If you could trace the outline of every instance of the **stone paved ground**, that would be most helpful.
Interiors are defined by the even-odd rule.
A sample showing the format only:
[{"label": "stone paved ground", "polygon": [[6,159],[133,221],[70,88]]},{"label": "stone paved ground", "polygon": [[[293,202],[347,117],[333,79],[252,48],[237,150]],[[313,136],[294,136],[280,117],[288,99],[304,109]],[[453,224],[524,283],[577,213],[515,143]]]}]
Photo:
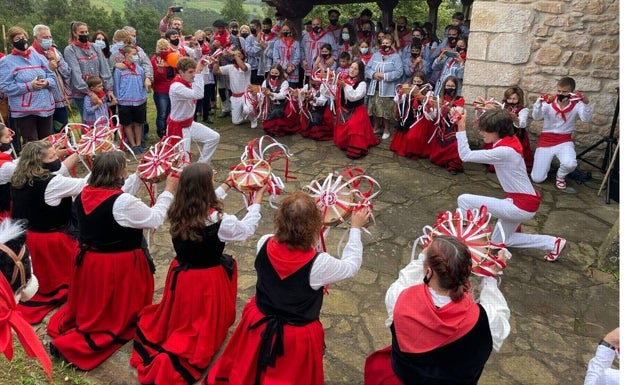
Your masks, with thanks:
[{"label": "stone paved ground", "polygon": [[[523,225],[523,231],[555,234],[567,238],[568,243],[561,259],[553,264],[543,262],[543,251],[516,249],[503,277],[501,287],[511,308],[511,333],[499,353],[492,354],[481,379],[480,384],[577,384],[582,382],[588,360],[592,357],[597,341],[618,324],[619,290],[611,275],[591,268],[603,239],[619,216],[618,203],[604,204],[604,196],[595,196],[601,180],[597,179],[587,185],[579,186],[579,194],[570,195],[557,192],[551,180],[539,187],[544,198],[537,217]],[[362,268],[352,280],[333,285],[325,300],[321,318],[326,332],[325,378],[328,385],[361,384],[365,357],[372,351],[390,344],[390,333],[384,326],[385,315],[384,296],[386,290],[409,259],[413,240],[422,234],[423,225],[432,224],[440,211],[455,209],[457,195],[464,192],[502,196],[494,175],[485,173],[482,165],[467,165],[465,173],[454,176],[424,160],[415,161],[399,157],[388,150],[389,141],[383,143],[362,160],[351,161],[330,142],[316,142],[296,136],[280,139],[292,151],[291,172],[299,179],[288,183],[286,191],[293,191],[331,170],[341,170],[345,165],[362,167],[381,184],[383,191],[375,202],[376,225],[370,228],[372,236],[364,235],[365,248]],[[262,209],[263,219],[256,235],[246,242],[227,245],[226,250],[239,260],[239,311],[254,292],[255,276],[253,260],[256,241],[260,235],[271,231],[273,210],[266,203]],[[246,125],[234,127],[219,119],[222,142],[212,162],[224,179],[229,166],[236,164],[247,141],[262,134],[261,129],[252,130]],[[129,344],[100,367],[88,374],[88,378],[99,384],[108,384],[114,379],[124,380],[128,384],[136,384],[135,372],[127,365],[130,348]],[[151,244],[157,265],[155,301],[160,299],[168,265],[173,257],[166,226],[156,232]],[[244,214],[240,194],[231,193],[226,200],[226,212]],[[344,228],[340,227],[330,231],[328,251],[335,251]],[[603,177],[595,170],[595,178]]]}]

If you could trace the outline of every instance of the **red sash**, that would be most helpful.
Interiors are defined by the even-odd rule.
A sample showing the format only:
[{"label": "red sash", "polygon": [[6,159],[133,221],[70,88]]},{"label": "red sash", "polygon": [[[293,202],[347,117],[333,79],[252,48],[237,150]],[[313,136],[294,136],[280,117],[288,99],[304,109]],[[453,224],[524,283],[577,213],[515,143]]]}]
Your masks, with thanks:
[{"label": "red sash", "polygon": [[515,206],[525,211],[530,212],[537,212],[539,208],[541,202],[541,198],[540,194],[536,190],[536,195],[527,194],[521,193],[506,193],[505,198],[511,198]]},{"label": "red sash", "polygon": [[[191,117],[185,120],[181,121],[175,121],[168,117],[167,118],[167,136],[176,136],[183,137],[182,130],[185,128],[190,127],[194,120],[192,115]],[[192,85],[186,81],[178,75],[172,80],[172,83],[179,83],[183,84],[186,88],[192,88]]]},{"label": "red sash", "polygon": [[558,145],[562,143],[572,142],[572,133],[565,134],[553,133],[541,133],[538,139],[537,147],[550,147]]}]

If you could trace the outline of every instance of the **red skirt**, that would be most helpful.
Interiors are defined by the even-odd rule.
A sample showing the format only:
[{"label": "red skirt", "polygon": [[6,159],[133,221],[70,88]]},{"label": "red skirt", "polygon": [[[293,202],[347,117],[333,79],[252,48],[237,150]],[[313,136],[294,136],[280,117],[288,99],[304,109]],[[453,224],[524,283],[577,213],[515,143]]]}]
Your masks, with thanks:
[{"label": "red skirt", "polygon": [[456,130],[450,128],[445,131],[444,139],[441,139],[440,134],[437,132],[431,142],[429,159],[432,163],[445,168],[449,171],[463,171],[463,165],[458,153],[457,141],[455,136]]},{"label": "red skirt", "polygon": [[308,129],[309,121],[305,114],[301,114],[301,127],[300,132],[302,136],[311,138],[315,140],[322,141],[332,140],[333,136],[334,128],[334,118],[332,113],[329,107],[325,107],[323,113],[322,120],[321,124],[311,125]]},{"label": "red skirt", "polygon": [[221,265],[209,268],[180,270],[178,261],[174,260],[170,266],[161,303],[148,306],[140,313],[130,364],[137,368],[139,382],[143,384],[184,385],[193,383],[200,379],[225,339],[229,328],[234,323],[236,316],[237,273],[236,265],[231,279]]},{"label": "red skirt", "polygon": [[391,364],[391,355],[392,345],[385,348],[371,353],[366,359],[364,370],[364,385],[404,385],[402,381],[398,378],[392,369]]},{"label": "red skirt", "polygon": [[409,157],[413,159],[426,158],[430,156],[431,152],[431,143],[437,139],[432,137],[435,130],[434,123],[424,118],[421,118],[415,122],[407,133],[405,139],[405,156]]},{"label": "red skirt", "polygon": [[136,324],[139,311],[152,302],[154,287],[154,280],[146,256],[140,248],[135,250],[115,253],[106,253],[86,252],[80,265],[75,267],[72,275],[71,288],[68,299],[68,303],[52,316],[48,325],[48,333],[52,338],[51,342],[62,356],[81,370],[90,370],[98,366],[117,350],[134,337]]},{"label": "red skirt", "polygon": [[284,116],[280,118],[276,118],[269,120],[263,120],[262,125],[265,132],[269,135],[276,137],[281,137],[296,133],[300,130],[300,115],[298,109],[294,107],[289,103],[286,103],[284,110]]},{"label": "red skirt", "polygon": [[349,115],[347,112],[343,111],[341,116],[337,117],[334,134],[334,142],[337,147],[346,152],[347,157],[354,159],[362,157],[368,154],[368,148],[379,144],[380,140],[375,135],[367,111],[366,106],[361,105],[354,108],[353,112]]},{"label": "red skirt", "polygon": [[66,301],[75,257],[78,251],[78,241],[64,232],[53,232],[43,233],[28,230],[26,241],[31,257],[33,271],[39,282],[39,287],[37,292],[29,301],[18,304],[18,308],[26,321],[32,324],[40,323],[47,314]]},{"label": "red skirt", "polygon": [[[269,367],[262,373],[260,383],[267,385],[279,384],[284,385],[292,384],[324,385],[323,360],[324,332],[321,322],[317,320],[303,326],[284,325],[284,355],[278,357],[274,367]],[[219,384],[242,385],[253,384],[255,379],[261,339],[261,333],[265,330],[264,325],[250,330],[249,327],[263,318],[264,314],[259,311],[255,302],[255,297],[252,297],[243,310],[242,318],[223,352],[209,372],[203,384]]]}]

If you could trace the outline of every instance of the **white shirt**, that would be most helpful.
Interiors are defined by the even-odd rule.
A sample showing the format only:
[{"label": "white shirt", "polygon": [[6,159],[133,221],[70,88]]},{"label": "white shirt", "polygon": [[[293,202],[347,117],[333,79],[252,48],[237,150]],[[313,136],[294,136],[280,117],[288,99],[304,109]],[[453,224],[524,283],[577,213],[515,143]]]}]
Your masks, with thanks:
[{"label": "white shirt", "polygon": [[160,194],[154,206],[150,207],[144,203],[134,195],[140,186],[141,181],[136,172],[128,177],[122,189],[123,192],[114,202],[112,211],[114,219],[120,226],[138,229],[155,229],[162,225],[166,217],[167,211],[173,200],[173,194],[167,191]]},{"label": "white shirt", "polygon": [[0,166],[0,185],[6,184],[10,182],[12,175],[13,175],[18,162],[17,158],[16,160],[10,161],[8,161],[4,163]]},{"label": "white shirt", "polygon": [[619,384],[619,370],[611,368],[611,366],[615,357],[616,353],[615,351],[605,346],[599,345],[596,350],[595,356],[589,361],[588,368],[585,379],[584,385],[615,385]]},{"label": "white shirt", "polygon": [[[489,277],[484,277],[481,282],[480,293],[480,297],[477,301],[484,309],[487,315],[492,337],[494,350],[499,351],[504,341],[510,333],[510,327],[509,322],[510,312],[506,301],[502,294],[498,288],[496,279]],[[425,259],[425,255],[421,253],[417,259],[412,261],[404,268],[399,273],[399,277],[388,289],[385,300],[388,317],[386,321],[386,326],[391,327],[393,320],[393,313],[396,302],[401,292],[409,287],[423,283],[424,271],[423,264]],[[450,303],[450,298],[436,293],[433,297],[437,305],[444,305]]]},{"label": "white shirt", "polygon": [[56,176],[51,179],[46,188],[44,194],[44,202],[50,206],[58,206],[63,198],[72,197],[72,198],[78,195],[86,184],[90,174],[89,174],[83,178],[75,178],[71,177],[69,171],[63,163],[60,170],[56,172]]},{"label": "white shirt", "polygon": [[563,120],[561,114],[557,114],[551,104],[547,104],[543,102],[538,98],[534,105],[532,114],[533,120],[544,120],[542,131],[546,133],[567,134],[574,132],[577,116],[582,122],[590,122],[593,116],[593,106],[589,104],[585,104],[580,101],[576,104],[572,110],[566,113],[566,121]]},{"label": "white shirt", "polygon": [[[224,242],[229,241],[243,241],[245,240],[255,233],[261,218],[261,212],[260,214],[261,204],[254,203],[247,208],[247,213],[244,218],[240,220],[234,215],[226,214],[222,214],[221,220],[221,224],[219,228],[218,235],[219,240]],[[206,226],[216,223],[219,219],[219,213],[215,210],[206,221]],[[218,187],[215,192],[219,200],[223,200],[227,195],[221,187]]]},{"label": "white shirt", "polygon": [[367,89],[366,81],[361,81],[355,89],[350,85],[346,85],[343,87],[345,98],[348,101],[352,102],[357,101],[365,97]]},{"label": "white shirt", "polygon": [[222,74],[229,77],[230,90],[234,94],[240,94],[244,93],[246,88],[250,83],[251,75],[250,66],[246,64],[246,70],[242,70],[241,68],[238,68],[232,64],[228,64],[219,68]]},{"label": "white shirt", "polygon": [[[283,100],[287,98],[289,86],[288,81],[283,81],[280,86],[280,88],[279,92],[270,94],[269,97],[272,100]],[[266,88],[270,88],[268,86],[268,80],[264,80],[262,87]]]},{"label": "white shirt", "polygon": [[196,106],[195,101],[204,97],[204,83],[202,74],[195,74],[191,89],[187,87],[183,84],[178,82],[173,82],[170,87],[169,94],[171,105],[171,109],[170,118],[175,121],[184,121],[194,116]]},{"label": "white shirt", "polygon": [[[361,240],[361,233],[360,229],[352,228],[349,231],[349,239],[342,253],[342,259],[336,258],[325,252],[321,252],[314,261],[310,274],[310,287],[316,291],[326,285],[338,282],[355,276],[360,267],[362,260],[363,247]],[[264,244],[273,234],[267,234],[260,238],[257,245],[257,251],[258,253]]]}]

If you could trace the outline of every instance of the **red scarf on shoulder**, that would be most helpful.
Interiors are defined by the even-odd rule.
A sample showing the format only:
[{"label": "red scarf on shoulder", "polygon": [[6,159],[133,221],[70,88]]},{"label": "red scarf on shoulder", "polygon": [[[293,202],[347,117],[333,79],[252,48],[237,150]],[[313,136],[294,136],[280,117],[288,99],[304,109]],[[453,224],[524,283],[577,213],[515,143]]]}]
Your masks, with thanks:
[{"label": "red scarf on shoulder", "polygon": [[507,136],[494,143],[493,148],[502,146],[506,146],[511,148],[515,151],[522,156],[523,154],[523,150],[521,142],[519,140],[516,135],[511,135],[513,136]]},{"label": "red scarf on shoulder", "polygon": [[280,37],[281,41],[286,45],[286,48],[285,53],[287,61],[289,61],[290,63],[291,58],[292,46],[294,42],[294,38],[290,37]]},{"label": "red scarf on shoulder", "polygon": [[290,249],[286,244],[277,242],[272,236],[267,243],[267,253],[269,260],[281,279],[284,279],[296,272],[311,260],[316,255],[316,251],[313,248],[305,251],[298,249]]}]

